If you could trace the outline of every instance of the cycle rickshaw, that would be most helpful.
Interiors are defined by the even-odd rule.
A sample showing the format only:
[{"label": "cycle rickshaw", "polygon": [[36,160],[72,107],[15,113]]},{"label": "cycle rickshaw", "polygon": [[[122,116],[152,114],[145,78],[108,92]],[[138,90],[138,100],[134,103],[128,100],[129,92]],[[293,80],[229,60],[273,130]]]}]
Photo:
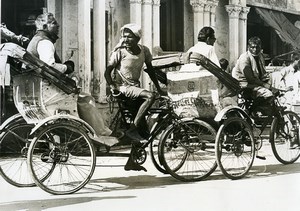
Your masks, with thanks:
[{"label": "cycle rickshaw", "polygon": [[[79,91],[74,81],[33,56],[20,46],[10,43],[6,43],[1,46],[0,53],[12,59],[27,65],[31,70],[23,72],[13,77],[14,89],[14,101],[20,113],[6,121],[1,127],[0,147],[4,149],[0,152],[0,172],[11,183],[18,186],[30,186],[35,184],[47,192],[54,194],[67,194],[76,192],[85,186],[91,178],[95,169],[97,156],[132,156],[136,163],[144,163],[147,155],[145,148],[150,145],[150,153],[155,166],[162,172],[167,172],[176,178],[185,181],[198,181],[210,175],[216,169],[216,162],[214,158],[214,141],[215,131],[205,122],[195,119],[182,119],[174,113],[171,100],[166,97],[159,98],[160,107],[149,110],[149,118],[153,114],[158,117],[151,129],[148,141],[141,146],[134,149],[135,153],[131,154],[125,153],[115,153],[105,147],[96,150],[90,137],[94,134],[94,129],[79,117],[76,110],[76,98]],[[120,103],[120,111],[116,116],[117,122],[123,120],[124,124],[132,118]],[[14,129],[15,125],[22,126],[20,130]],[[159,144],[153,144],[160,138]],[[12,144],[11,137],[16,141]],[[117,101],[123,103],[122,98]],[[11,134],[9,138],[6,134]]]},{"label": "cycle rickshaw", "polygon": [[[209,60],[202,55],[198,55],[199,63],[212,73],[225,85],[238,95],[238,106],[229,106],[224,108],[216,115],[215,120],[220,123],[216,138],[216,158],[218,165],[225,176],[232,179],[238,179],[243,177],[248,173],[252,166],[253,162],[258,150],[261,148],[263,139],[268,138],[274,155],[278,161],[284,164],[290,164],[295,162],[300,156],[300,149],[289,147],[294,143],[300,143],[300,118],[295,112],[288,110],[285,106],[281,104],[279,99],[285,90],[274,90],[273,97],[267,100],[258,98],[254,100],[249,89],[240,87],[238,81],[229,74],[223,71]],[[256,157],[264,159],[263,157],[258,156]]]}]

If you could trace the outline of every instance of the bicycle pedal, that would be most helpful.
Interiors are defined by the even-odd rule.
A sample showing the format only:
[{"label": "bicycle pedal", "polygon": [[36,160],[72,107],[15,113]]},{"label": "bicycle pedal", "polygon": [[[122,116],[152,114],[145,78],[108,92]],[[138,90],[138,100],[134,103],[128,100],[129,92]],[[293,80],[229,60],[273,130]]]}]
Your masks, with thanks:
[{"label": "bicycle pedal", "polygon": [[267,157],[263,156],[256,155],[256,158],[263,160],[266,160],[266,158]]}]

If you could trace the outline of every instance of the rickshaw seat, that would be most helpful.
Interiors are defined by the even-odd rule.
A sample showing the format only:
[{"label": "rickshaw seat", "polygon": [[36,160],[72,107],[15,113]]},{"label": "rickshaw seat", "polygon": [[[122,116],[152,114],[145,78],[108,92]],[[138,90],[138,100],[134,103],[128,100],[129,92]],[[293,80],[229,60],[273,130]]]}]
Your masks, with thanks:
[{"label": "rickshaw seat", "polygon": [[53,85],[48,82],[47,80],[43,79],[35,74],[29,73],[13,76],[13,84],[14,102],[16,107],[27,123],[37,124],[41,120],[45,119],[47,117],[52,116],[58,113],[70,114],[78,117],[77,108],[77,94],[67,94],[60,89]]}]

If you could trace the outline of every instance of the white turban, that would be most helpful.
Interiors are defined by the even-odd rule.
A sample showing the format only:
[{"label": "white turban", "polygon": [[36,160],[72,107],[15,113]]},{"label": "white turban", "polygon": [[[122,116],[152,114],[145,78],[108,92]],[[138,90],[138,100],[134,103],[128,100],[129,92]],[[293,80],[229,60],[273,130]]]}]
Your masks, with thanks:
[{"label": "white turban", "polygon": [[141,38],[142,34],[141,27],[138,25],[134,23],[130,23],[125,25],[120,29],[122,35],[123,34],[124,29],[129,29],[136,37]]},{"label": "white turban", "polygon": [[[128,29],[139,39],[141,38],[142,34],[141,27],[138,25],[134,23],[131,23],[124,25],[120,30],[122,36],[124,29]],[[123,43],[123,38],[121,38],[119,42],[115,47],[113,50],[114,51],[115,51],[121,47],[122,47]]]}]

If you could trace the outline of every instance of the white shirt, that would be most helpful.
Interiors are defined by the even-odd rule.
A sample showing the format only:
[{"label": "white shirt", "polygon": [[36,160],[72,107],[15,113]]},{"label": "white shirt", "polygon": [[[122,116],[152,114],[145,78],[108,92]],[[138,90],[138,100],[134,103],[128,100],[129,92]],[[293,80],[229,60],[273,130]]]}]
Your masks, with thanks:
[{"label": "white shirt", "polygon": [[39,55],[39,59],[63,73],[67,70],[67,66],[63,64],[59,63],[55,63],[55,59],[54,57],[55,53],[55,49],[54,45],[51,41],[47,40],[43,40],[39,42],[37,46],[37,51]]},{"label": "white shirt", "polygon": [[294,98],[295,97],[294,101],[300,102],[300,73],[298,70],[295,74],[294,72],[294,90],[295,94]]},{"label": "white shirt", "polygon": [[187,51],[189,52],[193,52],[201,54],[209,59],[213,62],[220,67],[218,58],[215,52],[214,46],[208,45],[207,43],[203,42],[199,42],[196,44]]}]

